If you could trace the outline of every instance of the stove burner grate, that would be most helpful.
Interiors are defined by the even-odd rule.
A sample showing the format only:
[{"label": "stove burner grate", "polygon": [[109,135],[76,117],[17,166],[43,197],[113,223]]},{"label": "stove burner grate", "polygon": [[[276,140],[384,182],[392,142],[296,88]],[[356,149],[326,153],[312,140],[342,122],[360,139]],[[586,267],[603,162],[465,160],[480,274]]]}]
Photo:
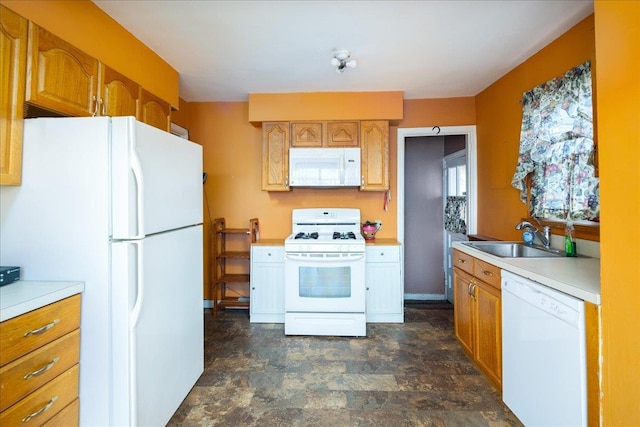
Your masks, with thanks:
[{"label": "stove burner grate", "polygon": [[295,235],[294,239],[318,239],[318,232],[315,232],[309,233],[300,232]]},{"label": "stove burner grate", "polygon": [[356,238],[355,233],[353,232],[339,233],[341,232],[334,232],[333,235],[333,239],[348,240],[352,239],[355,240]]}]

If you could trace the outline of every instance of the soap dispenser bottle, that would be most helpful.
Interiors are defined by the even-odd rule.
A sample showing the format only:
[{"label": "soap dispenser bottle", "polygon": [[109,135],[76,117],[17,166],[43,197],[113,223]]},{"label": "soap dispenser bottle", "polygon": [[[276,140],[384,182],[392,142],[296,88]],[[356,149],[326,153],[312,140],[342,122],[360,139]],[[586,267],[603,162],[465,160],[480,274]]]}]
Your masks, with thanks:
[{"label": "soap dispenser bottle", "polygon": [[568,219],[566,222],[565,231],[565,256],[570,257],[577,257],[576,247],[576,243],[574,239],[573,232],[574,234],[574,228],[572,220]]}]

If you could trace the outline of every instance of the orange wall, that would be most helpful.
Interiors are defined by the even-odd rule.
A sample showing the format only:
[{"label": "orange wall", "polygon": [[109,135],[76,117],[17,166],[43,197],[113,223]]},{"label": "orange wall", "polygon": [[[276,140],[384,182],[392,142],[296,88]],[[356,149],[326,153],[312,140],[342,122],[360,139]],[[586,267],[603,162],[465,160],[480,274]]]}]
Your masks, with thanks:
[{"label": "orange wall", "polygon": [[[283,239],[291,233],[291,212],[293,208],[316,207],[355,207],[360,209],[362,220],[381,220],[384,228],[376,235],[381,238],[397,238],[397,206],[395,201],[397,150],[397,126],[390,127],[390,178],[392,199],[386,212],[383,208],[383,192],[361,192],[356,189],[295,189],[289,192],[267,192],[261,190],[261,128],[253,126],[249,121],[248,113],[249,107],[248,102],[210,103],[189,103],[187,110],[188,127],[192,140],[204,146],[204,170],[209,174],[205,186],[206,202],[211,212],[205,211],[205,220],[224,217],[228,227],[247,227],[249,218],[258,217],[260,221],[260,239]],[[404,101],[405,115],[410,118],[408,125],[401,121],[399,127],[458,125],[474,124],[475,112],[472,98],[456,98],[422,102],[418,100]],[[208,259],[209,245],[205,242],[205,259]],[[205,283],[209,283],[209,272],[205,270]],[[208,224],[206,224],[205,239],[208,239]],[[345,117],[333,117],[340,120]]]},{"label": "orange wall", "polygon": [[602,418],[604,426],[640,426],[640,334],[638,330],[640,323],[639,297],[640,293],[640,229],[640,109],[640,2],[624,1],[595,1],[595,43],[597,63],[597,100],[599,155],[601,179],[601,279],[603,351],[603,377]]},{"label": "orange wall", "polygon": [[176,107],[178,106],[179,78],[178,72],[89,0],[62,1],[28,0],[0,0],[2,4],[92,56],[135,81],[152,93]]},{"label": "orange wall", "polygon": [[592,14],[574,27],[476,96],[478,153],[478,233],[506,240],[520,240],[520,233],[514,229],[515,224],[522,218],[527,216],[526,206],[519,201],[519,192],[510,185],[518,156],[522,110],[521,99],[524,92],[554,77],[559,76],[571,68],[593,58],[594,46],[594,24]]},{"label": "orange wall", "polygon": [[254,123],[273,121],[319,120],[334,120],[338,117],[344,120],[401,120],[403,115],[403,91],[387,91],[385,92],[321,92],[299,93],[259,93],[249,94],[249,120]]}]

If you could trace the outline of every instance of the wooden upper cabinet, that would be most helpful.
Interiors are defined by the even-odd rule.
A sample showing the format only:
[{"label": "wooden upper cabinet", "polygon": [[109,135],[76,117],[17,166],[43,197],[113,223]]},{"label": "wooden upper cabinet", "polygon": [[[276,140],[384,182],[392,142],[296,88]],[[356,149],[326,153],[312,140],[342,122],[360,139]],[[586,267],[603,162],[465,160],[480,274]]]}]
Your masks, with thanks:
[{"label": "wooden upper cabinet", "polygon": [[170,131],[170,115],[171,109],[169,103],[141,88],[140,91],[140,106],[138,120],[142,122],[150,125],[165,131]]},{"label": "wooden upper cabinet", "polygon": [[0,185],[19,185],[21,181],[23,122],[23,111],[26,75],[28,21],[4,6],[0,5],[0,161]]},{"label": "wooden upper cabinet", "polygon": [[98,61],[70,44],[29,21],[28,60],[28,65],[29,72],[26,87],[26,101],[34,104],[70,116],[89,116],[94,114],[97,97],[98,77]]},{"label": "wooden upper cabinet", "polygon": [[288,179],[289,173],[289,122],[264,122],[262,126],[262,190],[271,191],[290,191]]},{"label": "wooden upper cabinet", "polygon": [[99,114],[103,116],[108,116],[112,117],[119,116],[131,116],[138,117],[138,113],[140,96],[140,85],[107,66],[101,63],[101,70],[99,104]]},{"label": "wooden upper cabinet", "polygon": [[318,122],[291,122],[291,147],[359,147],[359,121],[320,121]]},{"label": "wooden upper cabinet", "polygon": [[358,121],[339,121],[337,122],[327,122],[327,130],[326,145],[329,147],[360,147],[359,136],[359,125]]},{"label": "wooden upper cabinet", "polygon": [[323,122],[317,122],[299,123],[295,122],[291,124],[291,147],[323,147]]},{"label": "wooden upper cabinet", "polygon": [[362,180],[360,190],[365,191],[385,191],[389,189],[389,128],[388,121],[363,121],[360,123],[361,165]]}]

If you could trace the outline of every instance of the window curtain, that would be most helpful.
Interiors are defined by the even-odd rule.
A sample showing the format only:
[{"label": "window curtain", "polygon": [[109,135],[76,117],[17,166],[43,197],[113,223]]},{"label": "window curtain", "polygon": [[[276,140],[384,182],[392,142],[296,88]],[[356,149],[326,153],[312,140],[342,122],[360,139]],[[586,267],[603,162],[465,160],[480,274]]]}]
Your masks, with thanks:
[{"label": "window curtain", "polygon": [[457,233],[466,234],[467,230],[465,221],[466,215],[466,196],[448,196],[446,200],[444,218],[445,230],[450,232]]},{"label": "window curtain", "polygon": [[511,185],[520,191],[520,200],[527,204],[527,176],[531,176],[530,202],[531,216],[540,218],[584,220],[598,221],[599,215],[599,181],[595,174],[593,163],[594,152],[591,71],[589,60],[567,72],[562,76],[546,82],[523,94],[523,118],[520,140],[520,148],[517,166]]}]

